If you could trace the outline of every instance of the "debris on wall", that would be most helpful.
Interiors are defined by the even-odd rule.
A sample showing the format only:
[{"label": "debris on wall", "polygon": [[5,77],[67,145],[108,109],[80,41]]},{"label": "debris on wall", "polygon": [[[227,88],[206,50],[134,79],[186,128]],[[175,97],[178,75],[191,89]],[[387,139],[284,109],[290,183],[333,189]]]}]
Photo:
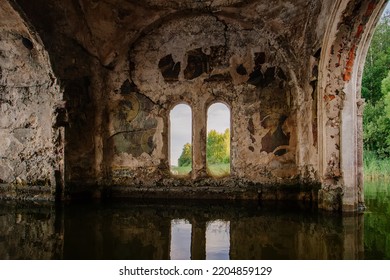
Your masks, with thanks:
[{"label": "debris on wall", "polygon": [[[0,27],[0,95],[1,108],[0,129],[0,183],[52,184],[62,182],[64,195],[79,191],[93,191],[97,196],[106,189],[129,193],[142,186],[151,189],[169,189],[173,186],[200,187],[225,185],[224,189],[237,185],[256,189],[258,197],[282,197],[279,192],[262,191],[262,187],[287,189],[292,186],[323,184],[320,197],[331,208],[336,208],[343,193],[343,172],[341,168],[341,128],[347,84],[353,82],[361,41],[379,1],[350,0],[337,11],[333,11],[334,1],[253,1],[229,0],[207,1],[149,0],[140,2],[119,0],[93,1],[47,0],[23,0],[9,1],[1,2]],[[214,102],[224,102],[231,110],[231,174],[223,180],[207,176],[206,161],[207,108]],[[169,171],[169,111],[179,103],[187,103],[193,111],[193,171],[187,179],[176,178]],[[298,197],[317,197],[310,191]]]}]

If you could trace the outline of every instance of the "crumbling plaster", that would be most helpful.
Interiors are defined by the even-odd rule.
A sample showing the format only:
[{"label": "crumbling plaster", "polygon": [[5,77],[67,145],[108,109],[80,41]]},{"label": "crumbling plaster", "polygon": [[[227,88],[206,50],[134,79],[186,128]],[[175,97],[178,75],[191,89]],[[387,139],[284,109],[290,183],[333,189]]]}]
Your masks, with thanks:
[{"label": "crumbling plaster", "polygon": [[62,94],[50,65],[49,58],[40,39],[35,32],[14,9],[8,2],[2,2],[0,12],[0,109],[1,113],[0,120],[0,184],[13,183],[7,196],[14,196],[17,188],[28,185],[45,190],[46,198],[51,199],[54,193],[52,188],[56,183],[55,171],[60,169],[63,158],[61,140],[61,131],[55,128],[55,107],[61,103]]},{"label": "crumbling plaster", "polygon": [[319,66],[319,89],[322,95],[319,100],[319,131],[320,135],[319,152],[320,162],[319,171],[323,180],[322,189],[319,193],[319,201],[320,207],[330,210],[340,209],[344,211],[351,211],[364,208],[362,164],[362,139],[361,135],[362,127],[361,122],[363,101],[360,97],[360,87],[362,71],[368,47],[375,25],[385,6],[386,1],[337,1],[330,17],[330,23],[326,31],[321,59]]},{"label": "crumbling plaster", "polygon": [[[207,198],[207,191],[214,192],[208,197],[319,200],[319,207],[331,210],[355,210],[359,203],[363,205],[362,186],[352,181],[359,169],[359,155],[354,152],[358,144],[358,118],[355,106],[358,95],[362,63],[371,34],[385,1],[336,0],[332,1],[254,1],[158,1],[104,0],[50,1],[6,0],[1,5],[3,15],[0,20],[1,46],[6,56],[0,60],[0,79],[3,83],[1,92],[8,100],[13,96],[35,96],[27,106],[38,120],[33,126],[35,135],[28,145],[34,167],[44,165],[46,184],[62,198],[83,192],[124,196],[147,196],[196,197],[196,190],[202,190],[199,197]],[[207,176],[205,153],[207,107],[215,102],[224,102],[231,110],[231,175],[221,180]],[[169,111],[179,103],[187,103],[193,111],[193,170],[188,178],[177,178],[169,172]],[[8,103],[2,100],[1,123],[12,127],[2,131],[6,144],[25,149],[26,145],[17,140],[14,131],[28,114],[22,108],[9,113],[4,111]],[[2,183],[17,184],[16,177],[10,170],[28,162],[12,150],[1,148]],[[23,70],[10,74],[10,59]],[[26,170],[20,170],[27,185],[33,184]],[[44,159],[34,155],[38,151],[42,151]],[[11,155],[15,161],[5,162]],[[19,121],[6,120],[12,117]]]}]

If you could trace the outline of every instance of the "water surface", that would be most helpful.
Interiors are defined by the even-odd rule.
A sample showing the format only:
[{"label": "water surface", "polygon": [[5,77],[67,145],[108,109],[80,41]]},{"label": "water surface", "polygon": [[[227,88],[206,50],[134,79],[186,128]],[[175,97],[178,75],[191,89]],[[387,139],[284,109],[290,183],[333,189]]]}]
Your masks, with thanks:
[{"label": "water surface", "polygon": [[286,202],[272,203],[213,201],[140,201],[74,202],[67,204],[0,202],[0,259],[202,259],[390,259],[390,188],[388,184],[380,184],[366,183],[366,204],[368,208],[364,214],[354,214],[344,215],[319,211],[313,206]]}]

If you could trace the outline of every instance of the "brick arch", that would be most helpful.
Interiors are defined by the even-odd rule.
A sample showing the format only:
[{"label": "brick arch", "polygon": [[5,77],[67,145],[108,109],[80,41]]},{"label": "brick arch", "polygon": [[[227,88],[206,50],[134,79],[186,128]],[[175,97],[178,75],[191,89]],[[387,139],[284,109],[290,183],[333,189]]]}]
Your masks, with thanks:
[{"label": "brick arch", "polygon": [[334,3],[325,34],[319,66],[318,88],[319,124],[319,173],[321,178],[322,188],[319,193],[319,208],[331,210],[354,211],[364,207],[362,164],[362,106],[364,102],[361,98],[361,80],[366,55],[374,29],[387,1],[339,0]]},{"label": "brick arch", "polygon": [[[190,121],[190,125],[188,128],[191,132],[191,137],[194,133],[193,128],[193,109],[190,102],[181,101],[179,102],[173,103],[168,112],[169,112],[168,123],[168,127],[169,135],[166,137],[169,138],[165,141],[167,142],[169,146],[167,158],[169,161],[169,166],[171,161],[172,153],[172,136],[173,126],[171,122],[171,115],[174,110],[180,105],[184,105],[187,111],[188,109],[190,113],[190,118],[189,123]],[[193,145],[192,140],[192,136],[190,143],[192,147]],[[174,174],[171,169],[171,173],[172,175],[176,175],[178,174]],[[189,176],[191,176],[192,169],[188,175]],[[191,166],[193,165],[191,161]]]}]

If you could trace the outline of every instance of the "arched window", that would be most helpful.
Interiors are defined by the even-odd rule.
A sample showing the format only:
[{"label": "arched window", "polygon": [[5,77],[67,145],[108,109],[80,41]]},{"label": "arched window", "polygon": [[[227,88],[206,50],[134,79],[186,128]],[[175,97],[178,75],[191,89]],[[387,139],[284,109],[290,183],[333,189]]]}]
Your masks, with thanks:
[{"label": "arched window", "polygon": [[192,112],[190,106],[183,104],[179,104],[172,109],[170,113],[170,157],[169,155],[170,163],[170,170],[173,175],[186,175],[190,173],[192,169]]},{"label": "arched window", "polygon": [[209,108],[207,114],[207,137],[206,156],[207,170],[210,175],[216,177],[221,177],[230,175],[230,110],[224,103],[214,103]]}]

